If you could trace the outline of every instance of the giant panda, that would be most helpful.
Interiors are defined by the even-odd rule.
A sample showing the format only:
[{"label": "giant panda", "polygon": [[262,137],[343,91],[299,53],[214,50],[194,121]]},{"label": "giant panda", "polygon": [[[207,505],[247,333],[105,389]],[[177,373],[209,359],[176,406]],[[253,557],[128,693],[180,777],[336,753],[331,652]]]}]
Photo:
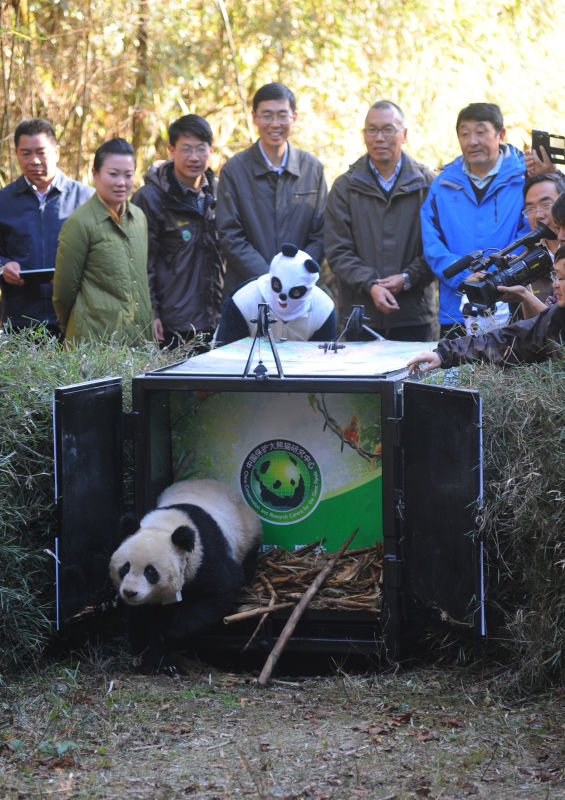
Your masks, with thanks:
[{"label": "giant panda", "polygon": [[138,530],[127,537],[113,554],[110,561],[110,576],[122,600],[127,604],[129,612],[128,632],[134,655],[142,672],[147,673],[162,671],[174,674],[175,666],[169,648],[186,640],[191,636],[220,621],[229,611],[241,586],[252,577],[262,536],[261,522],[258,517],[228,485],[212,479],[192,479],[177,482],[166,488],[158,498],[157,507],[142,518]]}]

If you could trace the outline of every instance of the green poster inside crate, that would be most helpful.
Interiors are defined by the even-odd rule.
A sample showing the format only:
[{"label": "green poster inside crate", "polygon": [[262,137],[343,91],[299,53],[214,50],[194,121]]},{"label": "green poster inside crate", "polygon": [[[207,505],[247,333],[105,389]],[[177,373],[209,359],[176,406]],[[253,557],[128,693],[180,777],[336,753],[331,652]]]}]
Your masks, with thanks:
[{"label": "green poster inside crate", "polygon": [[323,538],[327,551],[336,551],[353,530],[360,528],[355,540],[355,547],[370,546],[382,538],[381,397],[377,393],[195,392],[173,392],[171,396],[171,424],[175,480],[197,477],[212,477],[226,482],[239,492],[262,519],[265,544],[291,549]]}]

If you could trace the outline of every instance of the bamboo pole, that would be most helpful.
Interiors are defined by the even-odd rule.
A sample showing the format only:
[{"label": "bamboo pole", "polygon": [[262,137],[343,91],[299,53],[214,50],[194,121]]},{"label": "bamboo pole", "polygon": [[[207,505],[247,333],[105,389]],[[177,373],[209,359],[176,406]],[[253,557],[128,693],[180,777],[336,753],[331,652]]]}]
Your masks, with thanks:
[{"label": "bamboo pole", "polygon": [[262,615],[266,615],[269,613],[297,605],[293,602],[284,602],[282,603],[259,607],[236,613],[223,618],[223,622],[227,625],[231,623]]},{"label": "bamboo pole", "polygon": [[327,562],[294,609],[266,661],[262,671],[258,679],[258,683],[261,687],[266,685],[279,658],[282,652],[307,606],[322,585],[326,578],[358,532],[359,528],[357,528],[342,545],[332,558]]}]

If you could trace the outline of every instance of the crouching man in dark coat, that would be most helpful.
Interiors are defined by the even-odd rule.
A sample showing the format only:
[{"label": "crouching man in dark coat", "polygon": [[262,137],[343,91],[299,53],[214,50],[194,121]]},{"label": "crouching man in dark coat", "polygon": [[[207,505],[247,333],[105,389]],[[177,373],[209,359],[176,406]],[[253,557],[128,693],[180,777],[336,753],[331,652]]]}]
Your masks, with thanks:
[{"label": "crouching man in dark coat", "polygon": [[435,368],[449,368],[460,364],[481,361],[493,363],[502,366],[509,364],[541,362],[550,358],[563,358],[563,349],[565,342],[565,246],[560,246],[555,255],[554,269],[551,276],[557,304],[550,306],[531,319],[520,321],[491,331],[482,335],[461,337],[453,340],[442,339],[434,351],[421,354],[408,361],[409,373],[426,372]]}]

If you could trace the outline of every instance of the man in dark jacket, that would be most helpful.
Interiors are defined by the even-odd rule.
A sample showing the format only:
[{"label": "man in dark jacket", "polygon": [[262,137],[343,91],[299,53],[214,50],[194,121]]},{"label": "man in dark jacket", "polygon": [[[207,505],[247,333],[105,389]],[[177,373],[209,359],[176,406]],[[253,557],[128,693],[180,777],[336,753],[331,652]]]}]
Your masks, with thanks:
[{"label": "man in dark jacket", "polygon": [[297,117],[295,96],[287,87],[279,83],[271,83],[260,88],[253,97],[253,119],[260,137],[252,146],[230,158],[221,170],[218,190],[217,223],[222,249],[228,259],[224,294],[228,296],[244,282],[268,272],[271,260],[282,248],[283,243],[291,242],[320,264],[323,256],[323,214],[327,196],[327,190],[321,162],[313,155],[290,145],[288,140]]},{"label": "man in dark jacket", "polygon": [[0,287],[2,295],[2,321],[5,327],[8,322],[12,331],[44,324],[53,334],[58,334],[57,320],[52,303],[52,283],[59,231],[66,219],[93,194],[94,189],[69,178],[58,169],[59,147],[53,127],[46,119],[31,118],[20,123],[14,132],[15,152],[23,174],[0,191]]},{"label": "man in dark jacket", "polygon": [[340,291],[340,315],[343,323],[354,304],[363,304],[371,327],[389,339],[404,341],[432,341],[435,310],[433,276],[423,257],[420,229],[420,209],[434,176],[431,171],[402,152],[407,132],[401,108],[388,101],[379,101],[370,108],[365,121],[364,134],[367,153],[351,166],[346,173],[337,178],[329,194],[324,223],[324,247],[329,266],[338,278]]},{"label": "man in dark jacket", "polygon": [[151,168],[145,176],[145,185],[133,195],[132,201],[144,211],[147,218],[149,235],[148,278],[154,316],[154,335],[162,347],[174,348],[198,333],[212,334],[219,318],[222,296],[224,265],[219,250],[215,228],[216,177],[208,165],[212,148],[212,131],[207,121],[198,115],[188,114],[171,124],[168,131],[170,160]]},{"label": "man in dark jacket", "polygon": [[502,366],[523,363],[536,363],[552,358],[563,358],[565,339],[565,246],[560,246],[555,255],[554,269],[551,276],[557,304],[549,306],[534,317],[495,329],[481,335],[441,340],[434,351],[423,353],[408,361],[409,373],[419,372],[424,373],[435,368],[449,368],[464,363],[484,361]]}]

